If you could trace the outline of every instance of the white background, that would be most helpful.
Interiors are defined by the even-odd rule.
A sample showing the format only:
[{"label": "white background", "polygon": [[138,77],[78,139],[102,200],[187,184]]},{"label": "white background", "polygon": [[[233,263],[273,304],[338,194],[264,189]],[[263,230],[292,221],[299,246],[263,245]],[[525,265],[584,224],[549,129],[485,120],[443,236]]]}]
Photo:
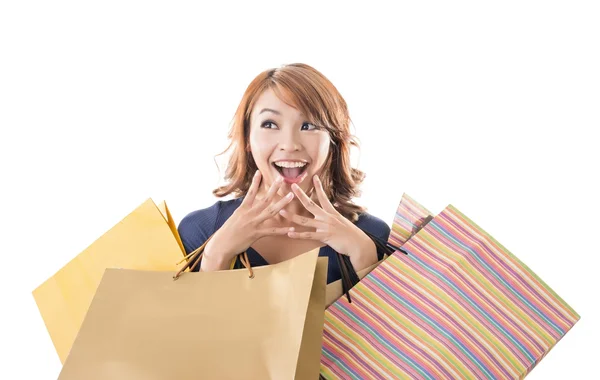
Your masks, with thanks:
[{"label": "white background", "polygon": [[202,6],[194,3],[120,1],[56,2],[6,1],[0,7],[0,89],[2,233],[0,379],[55,379],[61,366],[30,292],[147,198],[166,200],[177,222],[191,211],[215,203],[211,191],[220,181],[213,157],[226,148],[228,127],[246,86],[260,71],[286,63],[305,62],[320,70],[336,85],[347,101],[362,148],[353,161],[368,174],[359,203],[389,223],[404,191],[436,213],[451,202],[526,263],[583,317],[533,371],[530,379],[590,378],[597,375],[600,312],[595,289],[599,289],[598,272],[599,153],[597,132],[600,122],[600,14],[594,1],[497,1],[407,2],[393,5],[376,2],[284,3],[255,1]]}]

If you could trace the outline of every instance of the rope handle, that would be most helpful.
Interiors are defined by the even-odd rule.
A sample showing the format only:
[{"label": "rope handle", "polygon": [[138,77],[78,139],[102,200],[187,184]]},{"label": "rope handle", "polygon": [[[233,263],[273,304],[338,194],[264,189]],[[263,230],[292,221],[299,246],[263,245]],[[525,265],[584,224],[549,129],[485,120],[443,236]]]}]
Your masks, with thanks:
[{"label": "rope handle", "polygon": [[[187,260],[187,262],[173,277],[174,280],[177,280],[188,268],[191,273],[198,266],[204,253],[205,248],[208,243],[214,235],[213,233],[200,247],[186,255],[183,259],[175,265],[179,265]],[[254,278],[254,273],[249,261],[246,250],[242,253],[237,255],[236,258],[239,257],[242,264],[248,269],[249,273],[249,278],[252,279]],[[234,257],[234,261],[236,260]]]}]

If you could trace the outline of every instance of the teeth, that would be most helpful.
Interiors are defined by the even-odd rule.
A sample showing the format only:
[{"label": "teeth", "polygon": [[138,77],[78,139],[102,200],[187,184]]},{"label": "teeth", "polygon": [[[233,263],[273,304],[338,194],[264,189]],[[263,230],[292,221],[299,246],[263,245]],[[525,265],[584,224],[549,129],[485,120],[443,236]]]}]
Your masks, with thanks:
[{"label": "teeth", "polygon": [[282,161],[280,162],[275,162],[275,166],[276,165],[280,167],[289,168],[302,167],[306,166],[306,163],[302,162],[290,162]]}]

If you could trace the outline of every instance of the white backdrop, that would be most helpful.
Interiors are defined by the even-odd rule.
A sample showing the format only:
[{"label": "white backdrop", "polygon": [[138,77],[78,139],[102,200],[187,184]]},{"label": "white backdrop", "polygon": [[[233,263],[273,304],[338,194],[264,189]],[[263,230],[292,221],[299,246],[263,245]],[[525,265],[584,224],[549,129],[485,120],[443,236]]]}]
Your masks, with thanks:
[{"label": "white backdrop", "polygon": [[593,1],[516,1],[488,2],[470,1],[401,3],[393,6],[376,2],[281,3],[260,1],[204,5],[193,2],[120,2],[3,2],[0,6],[0,100],[2,199],[1,253],[3,260],[2,291],[0,378],[55,379],[61,366],[30,292],[147,198],[166,200],[177,222],[191,211],[215,203],[211,191],[220,181],[213,157],[226,148],[228,127],[246,86],[261,70],[292,62],[308,62],[329,77],[347,100],[362,148],[353,161],[368,174],[359,203],[389,223],[404,191],[436,213],[451,202],[526,263],[583,317],[531,374],[530,379],[589,378],[595,371],[598,351],[600,312],[595,290],[599,288],[597,268],[599,222],[598,147],[600,69],[598,7]]}]

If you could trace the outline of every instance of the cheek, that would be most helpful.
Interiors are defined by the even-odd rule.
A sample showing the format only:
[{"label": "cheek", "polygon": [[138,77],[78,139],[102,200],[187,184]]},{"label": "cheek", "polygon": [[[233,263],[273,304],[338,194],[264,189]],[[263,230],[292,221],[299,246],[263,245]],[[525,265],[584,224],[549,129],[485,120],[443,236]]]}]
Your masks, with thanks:
[{"label": "cheek", "polygon": [[320,146],[320,150],[322,155],[326,156],[328,155],[331,143],[329,136],[326,136],[328,137],[322,139]]},{"label": "cheek", "polygon": [[328,136],[322,137],[315,141],[311,144],[311,151],[310,153],[311,157],[317,165],[318,167],[322,166],[325,162],[329,153],[330,144],[330,140]]},{"label": "cheek", "polygon": [[328,135],[327,136],[320,139],[319,144],[319,156],[323,161],[324,162],[328,156],[330,147],[331,141]]},{"label": "cheek", "polygon": [[251,153],[258,165],[262,165],[263,161],[268,160],[272,152],[273,148],[273,144],[269,140],[264,138],[264,136],[261,137],[251,133],[249,137],[249,141],[251,149]]}]

